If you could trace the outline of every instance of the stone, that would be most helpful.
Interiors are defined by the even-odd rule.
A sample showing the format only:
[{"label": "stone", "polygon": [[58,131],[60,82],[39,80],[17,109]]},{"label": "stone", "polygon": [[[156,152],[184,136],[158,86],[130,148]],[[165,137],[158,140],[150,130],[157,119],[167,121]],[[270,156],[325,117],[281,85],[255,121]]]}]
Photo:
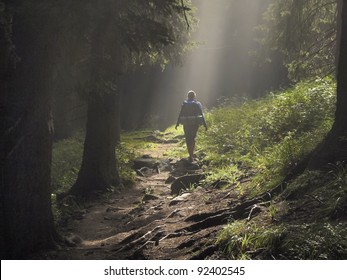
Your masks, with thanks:
[{"label": "stone", "polygon": [[175,181],[177,179],[175,177],[170,175],[167,179],[166,178],[165,184],[169,184]]},{"label": "stone", "polygon": [[192,175],[187,175],[177,178],[171,185],[171,194],[173,195],[177,195],[183,190],[185,190],[189,188],[193,185],[198,183],[202,180],[206,178],[206,175],[204,174],[190,174]]},{"label": "stone", "polygon": [[140,170],[141,168],[146,167],[151,169],[155,169],[160,163],[158,160],[150,157],[142,157],[134,160],[134,169]]},{"label": "stone", "polygon": [[186,201],[189,196],[191,196],[191,193],[185,193],[175,198],[170,201],[169,206],[172,206],[182,202]]},{"label": "stone", "polygon": [[149,194],[145,194],[142,200],[142,201],[146,202],[144,201],[155,200],[159,199],[160,198],[154,195]]}]

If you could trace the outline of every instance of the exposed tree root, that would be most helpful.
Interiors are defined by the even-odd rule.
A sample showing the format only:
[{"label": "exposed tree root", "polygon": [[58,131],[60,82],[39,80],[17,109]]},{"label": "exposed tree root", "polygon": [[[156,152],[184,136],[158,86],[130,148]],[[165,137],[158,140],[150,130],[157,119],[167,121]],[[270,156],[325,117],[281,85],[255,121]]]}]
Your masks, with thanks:
[{"label": "exposed tree root", "polygon": [[[217,229],[215,229],[202,236],[197,237],[195,236],[194,236],[188,240],[185,241],[180,244],[175,248],[179,249],[182,249],[191,247],[200,241],[201,242],[202,240],[210,238],[210,236],[220,230],[219,229],[218,227]],[[191,233],[192,235],[194,234],[192,233]]]},{"label": "exposed tree root", "polygon": [[[143,229],[141,236],[140,230],[132,234],[118,244],[125,244],[125,245],[115,250],[114,255],[126,251],[132,251],[130,258],[135,258],[141,255],[144,248],[146,248],[149,244],[158,245],[162,241],[169,238],[176,238],[185,235],[191,235],[208,228],[215,227],[225,224],[230,220],[244,219],[253,217],[251,216],[261,211],[260,210],[259,206],[273,199],[273,196],[279,194],[284,188],[282,183],[271,190],[251,199],[238,204],[230,208],[226,208],[213,212],[196,214],[184,219],[185,222],[193,222],[193,223],[185,227],[178,229],[171,233],[166,234],[164,231],[158,231],[162,226],[156,226],[151,230],[143,234]],[[215,245],[211,245],[206,248],[197,255],[191,258],[194,259],[203,259],[212,254],[219,248]],[[211,235],[211,230],[208,234],[202,237],[191,239],[178,245],[177,249],[181,249],[194,246],[199,241]],[[165,220],[170,217],[174,211],[163,220]],[[161,222],[156,220],[152,222]]]},{"label": "exposed tree root", "polygon": [[255,208],[252,208],[257,204],[272,200],[273,196],[277,195],[284,190],[284,183],[281,183],[271,190],[260,195],[252,199],[242,202],[231,208],[227,208],[213,212],[207,213],[203,213],[197,214],[189,217],[184,221],[196,221],[196,222],[186,227],[177,230],[176,232],[183,231],[189,231],[187,232],[197,231],[208,228],[224,224],[229,220],[235,220],[240,219],[247,218],[253,213]]},{"label": "exposed tree root", "polygon": [[205,248],[199,253],[190,258],[192,260],[202,260],[209,256],[210,256],[218,250],[218,246],[216,245],[211,245]]},{"label": "exposed tree root", "polygon": [[[138,245],[140,244],[141,245],[155,237],[157,236],[155,234],[153,237],[154,232],[161,228],[161,226],[158,226],[153,229],[154,230],[149,231],[140,237],[128,243],[120,248],[116,250],[115,249],[115,254],[119,253],[120,252],[134,248]],[[122,243],[125,241],[123,240],[121,243]],[[126,239],[129,238],[128,236]]]}]

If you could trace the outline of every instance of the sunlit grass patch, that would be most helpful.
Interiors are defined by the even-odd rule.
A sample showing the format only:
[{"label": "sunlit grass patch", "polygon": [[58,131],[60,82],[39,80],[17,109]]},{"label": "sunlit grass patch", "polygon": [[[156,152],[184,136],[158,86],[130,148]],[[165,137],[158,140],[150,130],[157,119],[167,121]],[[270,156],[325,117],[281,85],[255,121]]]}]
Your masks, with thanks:
[{"label": "sunlit grass patch", "polygon": [[136,153],[134,153],[134,151],[129,149],[124,143],[120,143],[116,148],[116,157],[118,162],[119,174],[122,182],[124,186],[132,185],[135,183],[136,177],[135,171],[133,169],[133,162],[136,157]]},{"label": "sunlit grass patch", "polygon": [[155,142],[149,140],[150,138],[148,137],[153,136],[153,132],[151,131],[136,131],[132,132],[128,132],[122,133],[121,138],[121,145],[136,154],[138,150],[145,150],[143,149],[150,150],[155,150],[155,149],[157,145]]},{"label": "sunlit grass patch", "polygon": [[260,100],[246,101],[241,105],[237,104],[213,109],[206,115],[209,131],[198,136],[198,141],[201,153],[211,169],[215,169],[230,165],[237,165],[240,170],[254,170],[257,175],[254,182],[258,191],[267,190],[283,179],[287,173],[301,161],[324,137],[331,127],[333,122],[336,99],[335,92],[336,92],[335,83],[332,79],[318,79],[312,82],[303,82],[290,89],[276,93],[272,93]]},{"label": "sunlit grass patch", "polygon": [[238,180],[242,173],[238,168],[238,167],[234,165],[231,165],[222,167],[218,168],[215,168],[211,169],[204,180],[205,184],[210,184],[218,181],[220,183],[217,185],[221,186],[223,185],[228,186],[237,183]]},{"label": "sunlit grass patch", "polygon": [[242,221],[236,221],[229,224],[222,230],[217,239],[217,243],[221,246],[226,257],[230,259],[277,259],[320,260],[343,259],[347,258],[347,242],[345,237],[347,232],[346,225],[344,222],[334,224],[326,222],[311,224],[307,223],[301,224],[289,224],[278,226],[273,225],[269,226],[264,226]]},{"label": "sunlit grass patch", "polygon": [[[167,157],[179,159],[188,157],[188,154],[185,142],[183,127],[181,124],[177,129],[176,131],[175,126],[176,125],[172,125],[165,130],[163,134],[164,134],[165,140],[170,141],[171,140],[177,141],[177,145],[173,146],[175,147],[170,148],[166,151],[166,155]],[[198,144],[196,148],[197,150],[198,148]]]}]

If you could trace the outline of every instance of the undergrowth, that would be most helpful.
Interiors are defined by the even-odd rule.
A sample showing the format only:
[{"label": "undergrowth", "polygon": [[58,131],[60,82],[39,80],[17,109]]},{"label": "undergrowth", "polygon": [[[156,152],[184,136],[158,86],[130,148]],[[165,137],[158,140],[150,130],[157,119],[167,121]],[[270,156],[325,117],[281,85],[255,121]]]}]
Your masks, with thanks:
[{"label": "undergrowth", "polygon": [[346,225],[342,223],[320,222],[315,224],[301,224],[287,225],[286,235],[279,249],[280,253],[279,258],[285,259],[314,260],[322,260],[343,259],[347,259],[347,241],[345,237],[347,233]]},{"label": "undergrowth", "polygon": [[77,178],[80,166],[81,166],[83,151],[84,132],[77,132],[74,136],[67,139],[62,140],[53,144],[52,159],[52,173],[51,177],[52,185],[52,193],[66,192],[73,185]]},{"label": "undergrowth", "polygon": [[[198,139],[198,148],[201,160],[205,163],[209,175],[206,180],[212,182],[216,180],[226,181],[232,184],[247,176],[251,179],[251,184],[241,184],[237,189],[242,193],[246,192],[250,196],[261,193],[275,186],[323,140],[333,123],[336,100],[335,82],[331,79],[327,78],[309,82],[301,82],[291,89],[271,94],[260,100],[245,101],[242,105],[231,104],[211,110],[206,116],[209,128],[206,133],[200,133]],[[347,208],[347,170],[344,164],[331,165],[331,172],[323,171],[307,171],[286,186],[286,190],[279,199],[283,199],[290,211],[280,211],[276,204],[271,202],[256,221],[235,221],[228,224],[221,232],[217,241],[226,258],[237,259],[326,259],[347,258],[347,244],[345,240]]]},{"label": "undergrowth", "polygon": [[[327,78],[309,82],[303,82],[290,89],[281,92],[271,93],[264,99],[245,101],[241,106],[232,104],[211,110],[206,116],[209,129],[206,133],[200,133],[198,137],[198,151],[206,164],[211,174],[218,174],[219,170],[232,167],[239,174],[250,172],[257,175],[253,177],[253,191],[257,193],[268,189],[277,183],[311,151],[324,137],[331,127],[333,120],[336,99],[335,92],[335,82],[331,79]],[[217,176],[213,175],[210,179],[215,180]],[[226,177],[222,173],[220,177]]]},{"label": "undergrowth", "polygon": [[224,248],[224,254],[230,259],[255,259],[253,258],[269,259],[274,258],[274,255],[281,242],[283,237],[284,229],[280,227],[272,227],[260,226],[255,223],[249,223],[242,221],[235,221],[235,222],[228,224],[220,234],[217,239],[217,244]]},{"label": "undergrowth", "polygon": [[[345,164],[339,163],[331,167],[331,171],[306,171],[291,182],[277,200],[277,204],[272,202],[263,209],[258,216],[249,221],[244,220],[231,222],[220,232],[217,241],[226,258],[235,259],[293,259],[304,260],[308,259],[317,260],[347,259],[347,242],[345,237],[347,233],[346,223],[347,211],[347,168]],[[283,211],[283,205],[287,207]]]}]

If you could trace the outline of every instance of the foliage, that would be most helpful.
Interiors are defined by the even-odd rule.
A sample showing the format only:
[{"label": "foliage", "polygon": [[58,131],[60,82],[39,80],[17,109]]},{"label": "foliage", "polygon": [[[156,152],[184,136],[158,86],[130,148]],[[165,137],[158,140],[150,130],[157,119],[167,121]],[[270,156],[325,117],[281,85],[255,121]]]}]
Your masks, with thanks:
[{"label": "foliage", "polygon": [[238,169],[239,168],[235,165],[230,164],[222,167],[220,167],[217,169],[213,169],[213,171],[207,174],[207,176],[204,181],[206,183],[212,183],[218,181],[220,181],[218,185],[222,185],[229,186],[238,182],[238,179],[244,174]]},{"label": "foliage", "polygon": [[128,149],[121,143],[116,147],[116,156],[119,167],[119,173],[121,180],[122,183],[127,186],[128,185],[133,185],[135,181],[136,178],[135,173],[132,168],[133,162],[135,158],[135,153],[132,151]]},{"label": "foliage", "polygon": [[[283,201],[279,204],[270,203],[264,211],[250,221],[234,221],[228,224],[219,234],[217,242],[227,257],[233,259],[252,259],[256,258],[265,259],[271,258],[280,259],[345,259],[347,255],[346,228],[345,218],[347,213],[347,189],[346,185],[347,175],[345,165],[340,164],[333,167],[332,172],[320,171],[306,171],[290,183],[281,195]],[[269,215],[271,219],[269,224]]]},{"label": "foliage", "polygon": [[334,224],[326,222],[328,223],[307,224],[289,225],[287,229],[287,235],[284,239],[281,245],[282,258],[291,259],[309,259],[320,260],[343,259],[347,258],[347,243],[345,238],[347,231],[344,223]]},{"label": "foliage", "polygon": [[328,79],[318,79],[312,82],[302,82],[290,89],[276,93],[272,93],[266,98],[254,101],[246,101],[242,106],[232,105],[213,109],[207,116],[207,121],[210,128],[207,132],[199,135],[198,143],[203,160],[208,164],[211,173],[218,173],[220,169],[229,166],[235,166],[243,172],[259,173],[254,181],[262,187],[272,181],[282,177],[318,144],[330,128],[333,120],[335,104],[335,84],[333,80]]},{"label": "foliage", "polygon": [[224,248],[224,252],[229,259],[251,259],[256,258],[260,253],[263,258],[270,258],[279,245],[282,238],[284,230],[280,227],[271,227],[267,228],[263,226],[259,227],[254,223],[247,223],[243,221],[235,221],[230,223],[222,230],[217,239],[217,244]]},{"label": "foliage", "polygon": [[[78,33],[85,45],[80,49],[83,56],[79,55],[78,67],[76,72],[79,84],[79,91],[83,97],[89,97],[89,94],[107,94],[115,91],[119,92],[118,76],[146,65],[159,65],[163,67],[169,63],[179,63],[183,54],[192,48],[194,44],[190,42],[190,32],[196,24],[193,7],[190,0],[156,0],[152,1],[136,0],[123,1],[115,0],[107,1],[89,1],[87,5],[82,1],[68,5],[71,9],[69,13],[77,17],[79,22],[72,34]],[[190,29],[186,28],[189,24]]]},{"label": "foliage", "polygon": [[217,239],[217,242],[223,250],[227,258],[232,259],[298,259],[302,260],[313,259],[315,260],[320,259],[326,260],[331,259],[345,259],[347,255],[346,229],[344,223],[333,224],[328,222],[311,224],[306,223],[300,224],[288,224],[279,226],[269,225],[261,226],[254,223],[247,223],[243,221],[234,221],[226,226],[220,233]]},{"label": "foliage", "polygon": [[347,213],[347,169],[344,163],[338,163],[335,165],[330,165],[331,170],[319,171],[310,171],[308,170],[296,178],[290,183],[282,194],[281,193],[282,198],[293,200],[308,200],[304,203],[309,204],[313,200],[320,204],[320,207],[315,212],[311,214],[311,219],[323,220],[338,219],[346,215]]},{"label": "foliage", "polygon": [[148,141],[148,137],[153,134],[152,133],[151,131],[148,131],[144,130],[146,131],[141,131],[125,132],[121,134],[121,146],[130,151],[138,156],[139,151],[145,149],[154,149],[156,148],[156,144],[150,141]]},{"label": "foliage", "polygon": [[335,70],[336,41],[337,27],[337,1],[326,0],[322,1],[312,0],[307,1],[295,0],[287,0],[283,1],[273,1],[264,16],[264,23],[259,27],[261,40],[260,40],[265,49],[279,51],[284,55],[286,65],[289,71],[290,78],[295,81],[310,77],[321,76],[332,74]]}]

